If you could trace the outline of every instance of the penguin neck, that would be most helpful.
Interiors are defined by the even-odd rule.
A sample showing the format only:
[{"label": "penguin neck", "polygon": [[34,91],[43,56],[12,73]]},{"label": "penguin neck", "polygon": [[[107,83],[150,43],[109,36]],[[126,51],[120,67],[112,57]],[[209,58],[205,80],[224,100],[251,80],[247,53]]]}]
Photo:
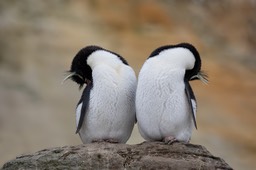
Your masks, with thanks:
[{"label": "penguin neck", "polygon": [[177,49],[167,50],[166,50],[160,53],[157,57],[160,60],[164,63],[166,63],[169,67],[174,68],[180,68],[188,70],[193,68],[195,63],[195,58],[192,53],[188,50],[183,48],[175,48]]},{"label": "penguin neck", "polygon": [[87,63],[92,69],[99,65],[107,65],[114,68],[118,67],[118,66],[123,63],[121,62],[117,56],[107,51],[102,50],[98,51],[97,51],[93,53],[88,57],[87,62]]}]

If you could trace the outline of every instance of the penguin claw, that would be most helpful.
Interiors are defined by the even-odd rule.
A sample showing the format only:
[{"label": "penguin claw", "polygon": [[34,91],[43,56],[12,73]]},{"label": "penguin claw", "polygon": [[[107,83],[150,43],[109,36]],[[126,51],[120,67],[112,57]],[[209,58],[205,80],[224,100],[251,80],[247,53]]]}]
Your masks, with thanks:
[{"label": "penguin claw", "polygon": [[178,141],[175,137],[171,136],[167,136],[169,137],[165,137],[163,140],[165,144],[169,145],[173,144],[173,143]]}]

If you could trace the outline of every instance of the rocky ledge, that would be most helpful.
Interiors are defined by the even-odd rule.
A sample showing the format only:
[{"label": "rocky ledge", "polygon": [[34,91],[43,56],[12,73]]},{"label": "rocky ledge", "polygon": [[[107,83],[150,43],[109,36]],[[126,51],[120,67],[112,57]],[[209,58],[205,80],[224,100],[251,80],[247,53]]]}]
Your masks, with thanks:
[{"label": "rocky ledge", "polygon": [[224,160],[211,154],[205,147],[199,145],[179,143],[174,143],[171,145],[165,145],[164,143],[156,142],[145,142],[143,143],[134,145],[122,144],[100,143],[96,143],[74,146],[68,146],[45,149],[34,153],[19,156],[15,159],[8,162],[3,165],[2,169],[76,169],[208,169],[232,169]]}]

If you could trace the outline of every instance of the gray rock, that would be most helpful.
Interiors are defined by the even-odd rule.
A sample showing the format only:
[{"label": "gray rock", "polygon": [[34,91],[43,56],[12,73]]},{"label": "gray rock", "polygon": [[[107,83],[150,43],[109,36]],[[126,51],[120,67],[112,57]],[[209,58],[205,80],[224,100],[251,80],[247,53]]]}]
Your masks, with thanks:
[{"label": "gray rock", "polygon": [[3,169],[62,169],[60,170],[67,169],[232,169],[223,159],[214,156],[204,147],[199,145],[179,143],[174,143],[171,145],[165,145],[164,143],[156,142],[146,142],[136,145],[103,143],[96,143],[74,146],[68,146],[45,149],[32,154],[22,155],[4,164]]}]

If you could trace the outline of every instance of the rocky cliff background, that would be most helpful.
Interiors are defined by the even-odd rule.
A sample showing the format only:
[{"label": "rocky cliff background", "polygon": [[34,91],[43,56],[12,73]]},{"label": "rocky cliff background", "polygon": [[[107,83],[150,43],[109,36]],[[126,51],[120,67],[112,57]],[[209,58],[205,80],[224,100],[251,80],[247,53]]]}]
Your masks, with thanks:
[{"label": "rocky cliff background", "polygon": [[[162,45],[183,42],[189,42],[196,46],[200,53],[203,61],[203,69],[209,74],[210,80],[209,86],[198,82],[193,82],[192,86],[197,97],[199,108],[197,116],[198,124],[198,130],[192,135],[192,143],[204,145],[212,153],[223,158],[235,169],[253,169],[256,165],[256,133],[255,129],[256,119],[256,58],[255,54],[256,50],[256,0],[218,0],[214,1],[206,0],[177,0],[169,1],[163,0],[157,1],[133,0],[128,2],[124,0],[92,0],[86,1],[78,0],[74,1],[68,0],[42,1],[24,0],[11,0],[7,1],[0,1],[0,154],[0,165],[20,154],[27,153],[50,147],[81,144],[79,136],[75,134],[75,106],[81,94],[76,84],[69,82],[61,86],[61,81],[65,75],[65,71],[69,69],[70,63],[79,49],[87,45],[96,44],[114,51],[124,56],[137,73],[145,60],[152,50]],[[135,127],[134,132],[128,143],[135,144],[143,141]]]}]

